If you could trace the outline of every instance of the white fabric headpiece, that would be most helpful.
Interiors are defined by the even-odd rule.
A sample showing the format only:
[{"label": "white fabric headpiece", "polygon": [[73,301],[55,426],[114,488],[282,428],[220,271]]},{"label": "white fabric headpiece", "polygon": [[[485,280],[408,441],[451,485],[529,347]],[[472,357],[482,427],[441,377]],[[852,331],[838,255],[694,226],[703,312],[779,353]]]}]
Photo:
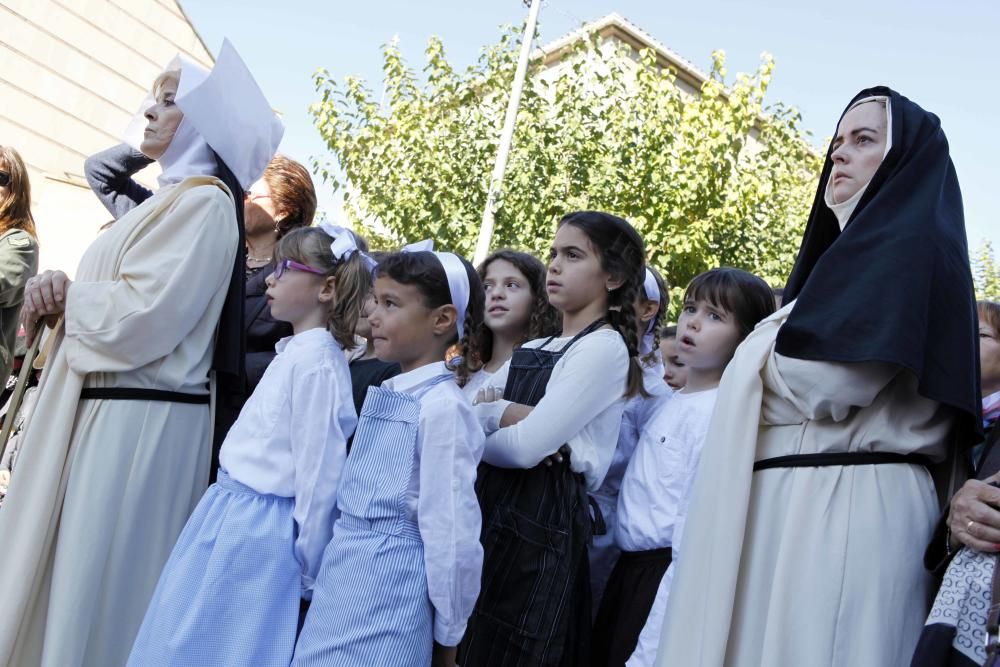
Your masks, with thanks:
[{"label": "white fabric headpiece", "polygon": [[[841,230],[843,230],[865,192],[871,180],[867,183],[848,199],[838,204],[833,203],[831,190],[833,171],[832,169],[824,193],[824,201],[826,205],[835,215]],[[848,111],[862,104],[881,101],[884,105],[886,116],[886,143],[882,158],[885,158],[892,146],[892,119],[890,98],[883,96],[874,96],[860,100],[851,106]]]},{"label": "white fabric headpiece", "polygon": [[330,248],[335,259],[347,261],[354,253],[358,253],[370,271],[374,271],[377,262],[358,248],[356,237],[352,231],[324,220],[319,225],[320,229],[333,238]]},{"label": "white fabric headpiece", "polygon": [[[189,124],[194,131],[225,163],[237,178],[244,191],[260,178],[276,151],[284,132],[284,127],[271,108],[253,77],[228,39],[223,44],[214,66],[210,72],[183,54],[176,56],[164,70],[181,70],[181,75],[175,102],[185,115],[181,125]],[[144,113],[156,100],[150,92],[125,131],[124,141],[139,150],[146,124]],[[185,164],[199,165],[204,161],[203,152],[189,163],[182,160],[163,166],[171,168],[167,182],[175,182],[199,173],[184,173]],[[191,150],[181,144],[178,149],[180,155],[187,155]],[[176,134],[165,156],[178,140]]]},{"label": "white fabric headpiece", "polygon": [[468,275],[464,264],[458,256],[452,253],[434,251],[434,242],[430,239],[403,246],[401,252],[431,252],[441,264],[445,272],[453,305],[456,306],[458,337],[461,341],[464,337],[464,323],[470,295],[470,287]]},{"label": "white fabric headpiece", "polygon": [[[648,267],[645,269],[644,290],[646,299],[660,303],[660,291],[654,275]],[[640,343],[639,352],[641,356],[647,355],[653,351],[653,345],[656,322],[655,316],[649,323]]]}]

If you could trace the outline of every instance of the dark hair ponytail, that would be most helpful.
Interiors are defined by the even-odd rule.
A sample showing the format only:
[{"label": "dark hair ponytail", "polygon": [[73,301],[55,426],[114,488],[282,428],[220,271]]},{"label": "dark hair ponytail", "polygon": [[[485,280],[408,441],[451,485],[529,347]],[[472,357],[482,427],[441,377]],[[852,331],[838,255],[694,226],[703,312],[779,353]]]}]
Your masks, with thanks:
[{"label": "dark hair ponytail", "polygon": [[637,320],[635,302],[644,287],[645,252],[643,240],[631,224],[619,217],[599,211],[579,211],[565,215],[557,225],[569,224],[581,230],[588,238],[599,255],[602,269],[623,284],[608,292],[608,309],[606,316],[609,323],[622,337],[628,350],[629,362],[626,398],[638,395],[647,396],[643,387],[642,372],[638,357],[641,334]]}]

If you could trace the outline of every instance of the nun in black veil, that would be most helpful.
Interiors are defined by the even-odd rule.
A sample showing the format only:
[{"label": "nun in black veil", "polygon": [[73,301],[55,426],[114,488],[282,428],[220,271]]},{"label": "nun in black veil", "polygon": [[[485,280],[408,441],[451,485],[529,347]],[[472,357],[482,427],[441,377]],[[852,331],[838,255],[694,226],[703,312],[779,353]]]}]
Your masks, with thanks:
[{"label": "nun in black veil", "polygon": [[981,438],[975,306],[959,185],[939,119],[895,91],[879,86],[859,92],[845,110],[827,156],[800,253],[785,292],[785,306],[758,326],[737,351],[722,379],[697,478],[655,665],[742,665],[905,665],[910,661],[926,615],[932,582],[920,559],[941,507],[929,467],[957,458]]}]

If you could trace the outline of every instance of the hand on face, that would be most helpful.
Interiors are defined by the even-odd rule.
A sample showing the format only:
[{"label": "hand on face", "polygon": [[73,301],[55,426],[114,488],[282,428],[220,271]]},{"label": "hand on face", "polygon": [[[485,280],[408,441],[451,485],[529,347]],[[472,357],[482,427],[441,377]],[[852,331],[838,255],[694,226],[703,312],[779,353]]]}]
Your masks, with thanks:
[{"label": "hand on face", "polygon": [[852,108],[842,118],[831,148],[831,158],[834,164],[830,177],[829,186],[833,204],[843,203],[868,184],[883,160],[887,137],[887,125],[886,110],[880,102],[866,102]]},{"label": "hand on face", "polygon": [[175,102],[175,98],[179,83],[179,77],[173,76],[163,78],[156,93],[156,102],[144,112],[147,123],[140,149],[143,154],[154,160],[161,158],[170,145],[183,118],[183,113]]}]

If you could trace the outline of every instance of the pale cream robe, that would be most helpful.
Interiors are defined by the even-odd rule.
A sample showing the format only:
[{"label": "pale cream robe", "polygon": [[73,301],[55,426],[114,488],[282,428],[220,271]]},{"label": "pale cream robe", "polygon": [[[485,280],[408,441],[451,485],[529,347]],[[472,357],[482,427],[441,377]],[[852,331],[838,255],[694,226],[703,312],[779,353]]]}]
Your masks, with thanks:
[{"label": "pale cream robe", "polygon": [[64,332],[59,332],[42,381],[38,406],[29,425],[10,491],[0,511],[0,551],[4,576],[0,609],[0,663],[12,667],[113,667],[124,664],[162,568],[188,516],[206,488],[212,432],[208,406],[162,402],[78,400],[82,386],[154,388],[204,394],[216,328],[239,243],[233,203],[221,180],[198,176],[164,189],[122,218],[87,249],[68,295]]},{"label": "pale cream robe", "polygon": [[725,373],[701,461],[661,637],[657,666],[884,667],[909,664],[928,606],[931,582],[920,561],[939,511],[935,489],[925,467],[902,464],[771,469],[752,473],[753,461],[782,455],[850,451],[921,453],[943,460],[951,416],[935,402],[918,396],[914,376],[880,363],[840,364],[792,359],[774,354],[776,333],[794,306],[794,301],[760,324],[740,347]]}]

